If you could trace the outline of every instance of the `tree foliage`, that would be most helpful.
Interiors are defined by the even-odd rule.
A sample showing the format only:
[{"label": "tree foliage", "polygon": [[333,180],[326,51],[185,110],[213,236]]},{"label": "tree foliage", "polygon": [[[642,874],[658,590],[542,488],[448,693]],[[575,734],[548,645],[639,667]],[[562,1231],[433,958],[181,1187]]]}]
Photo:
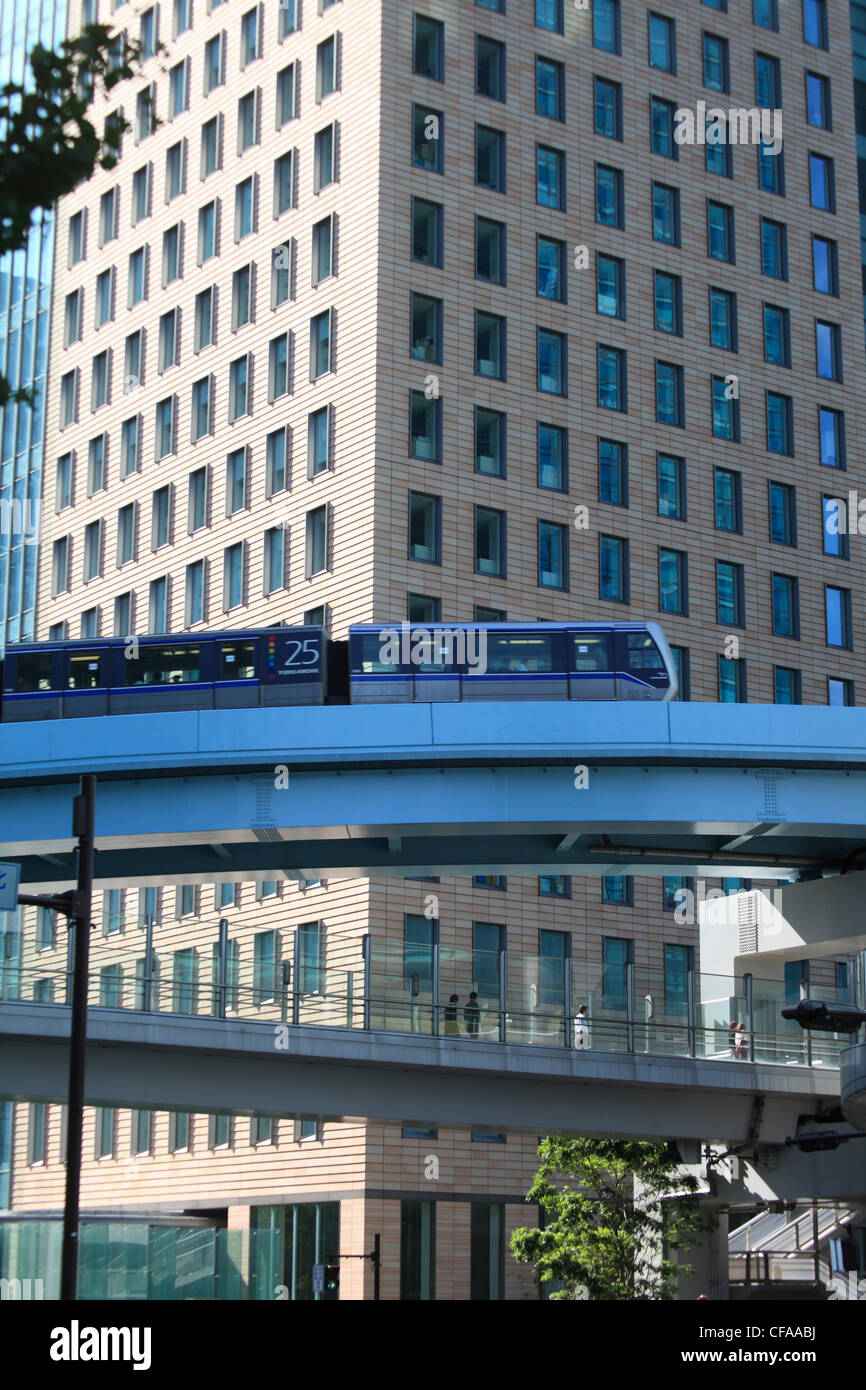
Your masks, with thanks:
[{"label": "tree foliage", "polygon": [[[108,93],[119,82],[132,76],[139,53],[138,46],[126,43],[122,37],[112,38],[109,27],[96,24],[88,26],[79,37],[64,40],[57,53],[37,44],[30,54],[31,79],[22,84],[11,82],[0,88],[0,254],[24,247],[35,211],[52,207],[56,201],[91,176],[97,167],[108,169],[116,164],[122,133],[128,124],[119,118],[106,122],[100,134],[89,114],[95,92]],[[7,379],[0,375],[0,407],[10,399],[32,402],[32,393],[25,388],[13,389]]]},{"label": "tree foliage", "polygon": [[523,1228],[514,1231],[510,1247],[518,1262],[534,1264],[540,1281],[561,1280],[562,1288],[550,1294],[552,1300],[673,1300],[676,1296],[677,1276],[688,1268],[676,1263],[676,1253],[700,1243],[700,1233],[709,1228],[699,1212],[697,1178],[680,1173],[681,1162],[673,1146],[662,1143],[584,1139],[545,1138],[538,1149],[541,1163],[526,1199],[541,1205],[543,1225],[539,1229]]}]

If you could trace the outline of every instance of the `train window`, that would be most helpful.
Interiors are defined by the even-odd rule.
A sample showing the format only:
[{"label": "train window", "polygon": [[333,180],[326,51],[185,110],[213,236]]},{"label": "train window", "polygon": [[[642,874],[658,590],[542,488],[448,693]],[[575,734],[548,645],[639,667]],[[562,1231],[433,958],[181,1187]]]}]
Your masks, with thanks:
[{"label": "train window", "polygon": [[71,652],[69,658],[69,667],[67,679],[67,689],[78,690],[99,688],[105,684],[102,678],[102,662],[104,653],[97,651],[79,652]]},{"label": "train window", "polygon": [[609,651],[609,634],[584,632],[584,633],[572,633],[572,671],[577,672],[603,672],[612,670]]},{"label": "train window", "polygon": [[465,640],[452,630],[443,631],[422,629],[414,631],[412,646],[413,664],[420,673],[443,673],[447,670],[455,670],[459,649],[465,646]]},{"label": "train window", "polygon": [[359,672],[364,675],[383,674],[396,674],[399,670],[399,660],[389,660],[394,656],[399,657],[400,634],[399,629],[390,630],[393,634],[390,638],[386,635],[387,629],[382,633],[361,633]]},{"label": "train window", "polygon": [[200,649],[198,645],[159,644],[140,647],[138,658],[127,658],[124,662],[125,686],[160,684],[183,684],[197,682],[200,678]]},{"label": "train window", "polygon": [[52,652],[34,652],[32,653],[20,653],[16,655],[17,669],[15,683],[15,691],[25,693],[52,690],[51,674]]},{"label": "train window", "polygon": [[487,630],[487,672],[495,674],[508,673],[540,673],[553,671],[553,650],[552,635],[548,633],[506,633]]},{"label": "train window", "polygon": [[625,633],[626,649],[626,662],[627,670],[634,671],[664,673],[665,669],[664,662],[652,636],[647,633]]},{"label": "train window", "polygon": [[255,678],[255,642],[248,642],[220,643],[220,680],[224,681],[233,680],[250,680]]}]

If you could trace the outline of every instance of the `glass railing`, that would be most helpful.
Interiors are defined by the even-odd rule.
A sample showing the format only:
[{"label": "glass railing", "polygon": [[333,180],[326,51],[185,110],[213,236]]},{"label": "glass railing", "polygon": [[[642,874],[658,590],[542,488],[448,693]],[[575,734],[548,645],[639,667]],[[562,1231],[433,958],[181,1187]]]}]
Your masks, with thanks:
[{"label": "glass railing", "polygon": [[[838,1066],[839,1051],[850,1043],[847,1035],[808,1034],[780,1015],[786,999],[784,982],[687,971],[678,972],[509,951],[406,943],[360,932],[335,939],[304,937],[297,931],[275,931],[229,940],[223,961],[216,942],[180,949],[180,923],[155,926],[148,955],[144,928],[92,939],[88,995],[89,1007],[154,1014],[252,1020],[268,1023],[413,1034],[448,1039],[796,1066]],[[68,1003],[68,977],[60,948],[43,952],[21,935],[14,973],[7,973],[1,999],[51,1004]],[[833,1004],[836,990],[823,987],[815,994]]]}]

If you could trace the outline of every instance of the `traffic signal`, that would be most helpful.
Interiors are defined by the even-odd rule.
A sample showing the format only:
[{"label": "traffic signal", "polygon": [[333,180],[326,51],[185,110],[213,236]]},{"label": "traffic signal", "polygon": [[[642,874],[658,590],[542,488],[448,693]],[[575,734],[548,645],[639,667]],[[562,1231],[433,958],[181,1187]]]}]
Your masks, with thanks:
[{"label": "traffic signal", "polygon": [[340,1268],[338,1264],[325,1266],[324,1277],[325,1291],[332,1292],[339,1290]]}]

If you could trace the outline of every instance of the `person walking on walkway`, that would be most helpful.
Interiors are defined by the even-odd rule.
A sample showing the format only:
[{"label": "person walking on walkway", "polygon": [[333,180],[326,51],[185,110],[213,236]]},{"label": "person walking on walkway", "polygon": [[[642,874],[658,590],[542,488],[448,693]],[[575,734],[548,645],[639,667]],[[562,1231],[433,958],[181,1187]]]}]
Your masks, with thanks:
[{"label": "person walking on walkway", "polygon": [[444,1031],[445,1035],[459,1035],[458,1014],[459,995],[452,994],[445,1008],[444,1015]]},{"label": "person walking on walkway", "polygon": [[467,1003],[464,1007],[464,1018],[468,1037],[477,1038],[479,1034],[481,1009],[478,1000],[477,992],[473,991],[469,996]]},{"label": "person walking on walkway", "polygon": [[574,1020],[574,1039],[575,1047],[580,1048],[587,1048],[589,1045],[589,1034],[588,1011],[586,1005],[581,1005],[578,1010]]}]

